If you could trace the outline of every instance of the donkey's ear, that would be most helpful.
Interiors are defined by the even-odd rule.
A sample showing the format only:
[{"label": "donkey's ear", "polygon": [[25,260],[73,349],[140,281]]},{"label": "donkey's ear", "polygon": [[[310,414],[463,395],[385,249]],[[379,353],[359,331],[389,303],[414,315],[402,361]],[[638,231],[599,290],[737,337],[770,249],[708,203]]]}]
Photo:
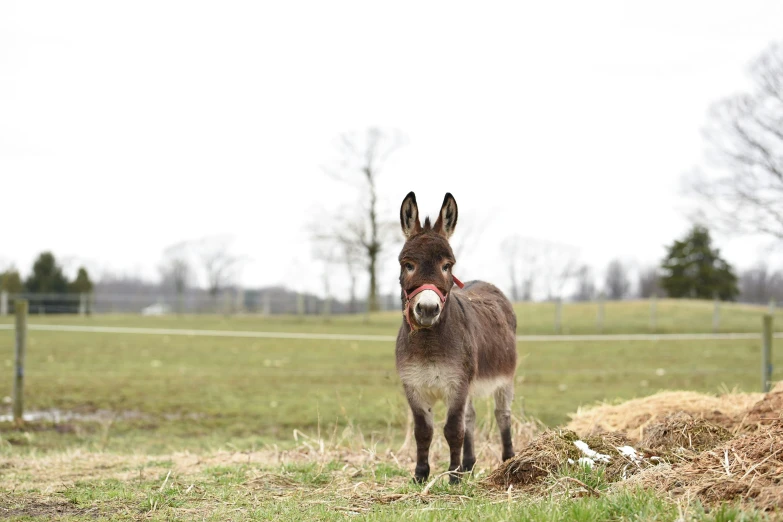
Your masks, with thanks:
[{"label": "donkey's ear", "polygon": [[421,231],[421,226],[418,215],[418,208],[414,192],[412,190],[403,200],[400,211],[400,217],[402,232],[408,238]]},{"label": "donkey's ear", "polygon": [[448,239],[453,233],[457,223],[458,213],[457,203],[451,193],[446,193],[439,215],[434,225],[434,231],[444,236]]}]

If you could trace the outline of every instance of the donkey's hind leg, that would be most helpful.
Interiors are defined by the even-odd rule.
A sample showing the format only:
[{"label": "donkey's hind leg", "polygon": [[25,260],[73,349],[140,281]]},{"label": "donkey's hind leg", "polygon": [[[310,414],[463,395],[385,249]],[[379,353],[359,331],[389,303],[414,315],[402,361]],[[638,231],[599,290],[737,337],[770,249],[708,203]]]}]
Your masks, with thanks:
[{"label": "donkey's hind leg", "polygon": [[514,395],[513,379],[507,383],[496,389],[494,393],[495,407],[495,415],[501,437],[503,449],[502,450],[502,458],[504,462],[514,456],[511,431],[511,405]]},{"label": "donkey's hind leg", "polygon": [[462,467],[464,472],[471,472],[475,463],[474,444],[474,436],[476,415],[473,403],[472,398],[468,398],[465,411],[465,432],[463,446],[463,452]]}]

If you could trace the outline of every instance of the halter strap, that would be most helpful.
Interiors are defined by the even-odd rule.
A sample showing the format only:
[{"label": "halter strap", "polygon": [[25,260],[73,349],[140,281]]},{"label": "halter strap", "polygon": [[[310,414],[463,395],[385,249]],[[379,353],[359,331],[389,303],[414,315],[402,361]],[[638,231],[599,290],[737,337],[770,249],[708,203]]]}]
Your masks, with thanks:
[{"label": "halter strap", "polygon": [[[425,284],[416,288],[409,294],[405,291],[404,291],[406,299],[404,312],[404,316],[411,330],[416,331],[417,329],[412,322],[410,315],[411,312],[410,307],[410,302],[413,297],[426,290],[431,290],[437,294],[442,304],[445,304],[449,291],[444,295],[434,284]],[[452,275],[454,284],[461,289],[464,288],[464,284],[456,277]]]}]

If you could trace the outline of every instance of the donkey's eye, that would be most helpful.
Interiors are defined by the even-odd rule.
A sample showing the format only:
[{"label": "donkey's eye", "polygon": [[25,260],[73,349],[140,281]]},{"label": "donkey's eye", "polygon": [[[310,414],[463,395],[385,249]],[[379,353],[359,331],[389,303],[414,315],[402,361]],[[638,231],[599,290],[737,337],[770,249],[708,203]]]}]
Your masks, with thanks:
[{"label": "donkey's eye", "polygon": [[450,270],[451,266],[451,264],[448,264],[448,263],[444,265],[442,269],[444,272],[448,272]]},{"label": "donkey's eye", "polygon": [[405,263],[404,267],[406,271],[411,272],[415,271],[414,270],[414,268],[413,264],[409,263]]}]

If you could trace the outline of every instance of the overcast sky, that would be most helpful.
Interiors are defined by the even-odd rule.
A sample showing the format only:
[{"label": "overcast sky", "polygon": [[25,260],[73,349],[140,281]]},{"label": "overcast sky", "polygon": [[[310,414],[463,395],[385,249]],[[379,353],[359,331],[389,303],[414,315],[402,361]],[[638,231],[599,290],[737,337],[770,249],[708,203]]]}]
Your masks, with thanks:
[{"label": "overcast sky", "polygon": [[[446,191],[453,193],[461,211],[455,239],[463,228],[481,226],[454,269],[463,280],[481,278],[507,285],[499,244],[505,236],[520,234],[578,246],[582,260],[600,269],[614,256],[643,265],[658,262],[666,245],[688,229],[680,194],[680,176],[703,161],[702,129],[709,104],[748,86],[747,66],[772,40],[783,38],[783,3],[774,1],[602,2],[367,2],[28,1],[0,2],[0,202],[3,219],[0,262],[16,264],[26,275],[36,254],[47,249],[74,264],[153,278],[163,249],[170,243],[215,234],[231,234],[235,252],[248,256],[240,281],[249,286],[283,283],[298,289],[319,289],[322,267],[312,256],[306,225],[319,209],[355,202],[354,194],[324,174],[321,166],[330,159],[338,133],[374,125],[397,128],[408,136],[408,144],[394,155],[380,179],[384,217],[396,221],[403,196],[414,189],[422,214],[436,214]],[[743,268],[758,258],[761,241],[719,240],[729,261]],[[389,251],[382,291],[396,290],[396,251]]]}]

